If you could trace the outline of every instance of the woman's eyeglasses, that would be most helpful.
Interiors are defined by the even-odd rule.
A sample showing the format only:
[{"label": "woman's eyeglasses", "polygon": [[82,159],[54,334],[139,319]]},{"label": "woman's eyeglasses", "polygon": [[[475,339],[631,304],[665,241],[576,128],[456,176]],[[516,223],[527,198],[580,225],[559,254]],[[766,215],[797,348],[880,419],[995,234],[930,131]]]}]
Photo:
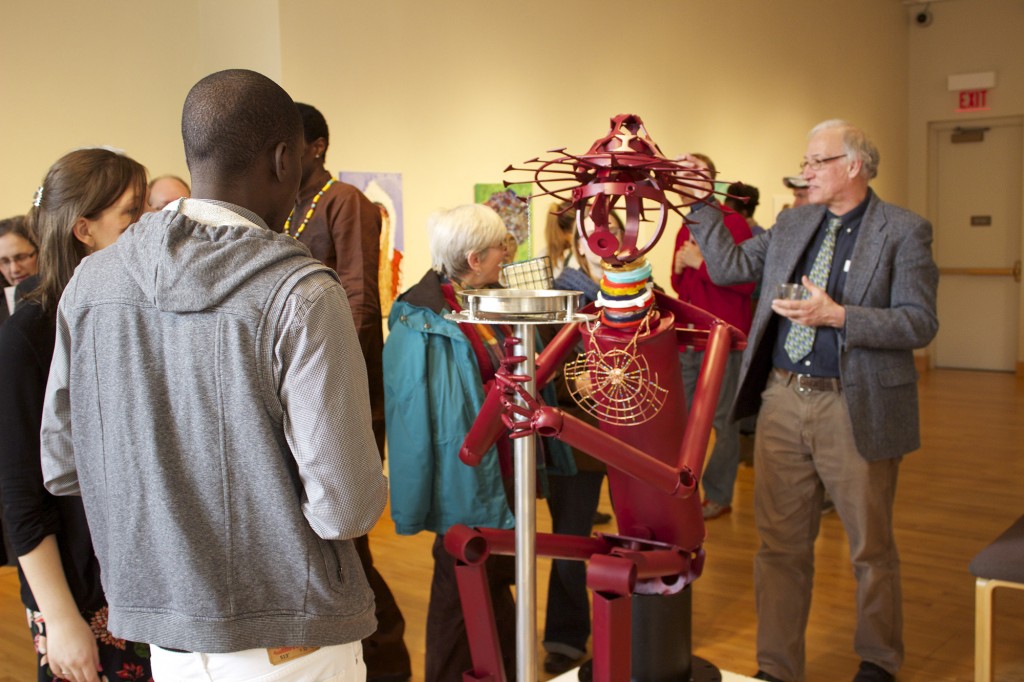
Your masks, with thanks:
[{"label": "woman's eyeglasses", "polygon": [[4,257],[0,258],[0,268],[6,269],[14,265],[20,265],[29,259],[35,257],[39,250],[35,250],[29,253],[16,254],[10,257]]}]

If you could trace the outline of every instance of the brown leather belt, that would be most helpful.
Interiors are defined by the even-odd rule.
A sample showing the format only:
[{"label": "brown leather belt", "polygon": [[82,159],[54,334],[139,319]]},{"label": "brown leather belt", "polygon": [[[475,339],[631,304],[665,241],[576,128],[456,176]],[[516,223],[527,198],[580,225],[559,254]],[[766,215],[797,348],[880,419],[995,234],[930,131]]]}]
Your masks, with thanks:
[{"label": "brown leather belt", "polygon": [[841,379],[833,377],[818,377],[796,373],[777,367],[773,369],[774,374],[787,386],[793,385],[797,390],[804,391],[820,391],[841,392],[842,388]]}]

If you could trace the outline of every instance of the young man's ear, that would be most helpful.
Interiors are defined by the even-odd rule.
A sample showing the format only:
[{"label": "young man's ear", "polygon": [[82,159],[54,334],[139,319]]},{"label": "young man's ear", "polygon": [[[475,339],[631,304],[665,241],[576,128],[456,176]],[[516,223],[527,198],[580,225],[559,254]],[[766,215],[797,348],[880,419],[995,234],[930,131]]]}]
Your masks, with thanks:
[{"label": "young man's ear", "polygon": [[288,143],[284,142],[280,142],[274,147],[273,164],[273,171],[275,176],[278,181],[287,182],[289,173],[298,172],[298,167],[294,168],[290,167],[293,163],[297,163],[297,156],[293,151]]}]

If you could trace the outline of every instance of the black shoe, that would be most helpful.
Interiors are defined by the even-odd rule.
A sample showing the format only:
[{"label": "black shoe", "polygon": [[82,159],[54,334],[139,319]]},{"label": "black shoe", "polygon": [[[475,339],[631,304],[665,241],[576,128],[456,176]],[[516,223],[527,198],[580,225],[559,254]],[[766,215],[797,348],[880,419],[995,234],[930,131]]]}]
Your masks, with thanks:
[{"label": "black shoe", "polygon": [[388,674],[370,677],[367,678],[367,682],[409,682],[411,675],[407,673],[398,673],[394,674]]},{"label": "black shoe", "polygon": [[550,674],[560,675],[578,666],[583,657],[574,658],[558,652],[549,652],[544,661],[544,671]]},{"label": "black shoe", "polygon": [[756,674],[752,678],[758,680],[763,680],[769,682],[784,682],[784,681],[768,673],[761,670],[758,670]]},{"label": "black shoe", "polygon": [[895,676],[876,664],[866,661],[862,661],[858,671],[852,682],[894,682]]},{"label": "black shoe", "polygon": [[612,515],[598,511],[595,511],[593,515],[592,524],[594,526],[601,526],[609,524],[612,520]]}]

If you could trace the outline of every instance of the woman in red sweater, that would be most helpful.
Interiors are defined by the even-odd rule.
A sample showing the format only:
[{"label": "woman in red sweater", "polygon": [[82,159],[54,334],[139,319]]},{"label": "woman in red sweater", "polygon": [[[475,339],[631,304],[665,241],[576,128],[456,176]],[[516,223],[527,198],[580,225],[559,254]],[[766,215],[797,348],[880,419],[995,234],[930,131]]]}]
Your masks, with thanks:
[{"label": "woman in red sweater", "polygon": [[[752,316],[751,299],[756,283],[720,287],[711,281],[700,251],[684,223],[676,238],[671,284],[679,299],[702,308],[746,333],[750,330]],[[737,389],[742,351],[732,351],[730,355],[721,388],[713,423],[715,444],[702,478],[704,492],[703,509],[706,521],[730,512],[734,485],[739,461],[739,426],[728,417]],[[752,237],[751,228],[742,216],[720,205],[712,194],[705,199],[706,204],[696,204],[688,219],[699,221],[701,211],[722,210],[725,214],[725,225],[737,243]],[[704,353],[688,348],[680,357],[687,404],[691,404]],[[716,170],[710,158],[701,154],[693,154],[710,178],[715,178]]]}]

